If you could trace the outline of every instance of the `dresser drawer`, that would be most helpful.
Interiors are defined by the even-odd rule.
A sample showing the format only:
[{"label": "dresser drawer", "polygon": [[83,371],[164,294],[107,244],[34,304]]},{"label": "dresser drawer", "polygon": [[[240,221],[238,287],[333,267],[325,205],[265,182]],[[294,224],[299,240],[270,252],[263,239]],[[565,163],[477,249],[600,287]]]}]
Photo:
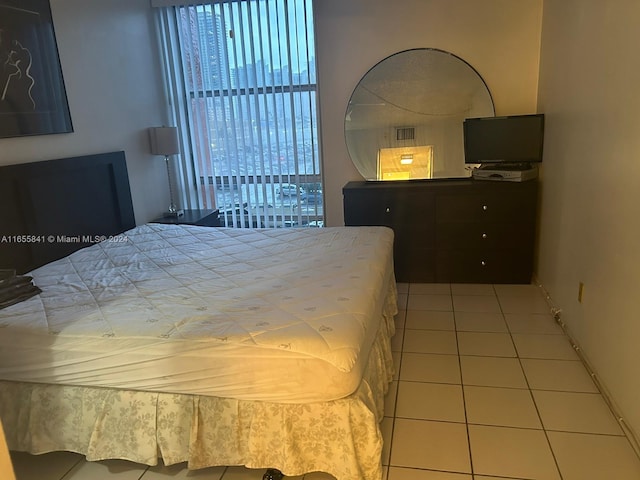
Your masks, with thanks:
[{"label": "dresser drawer", "polygon": [[396,280],[400,282],[431,283],[436,282],[435,250],[424,246],[409,249],[401,242],[395,244],[394,253],[394,263]]},{"label": "dresser drawer", "polygon": [[536,210],[535,197],[527,192],[515,192],[508,196],[491,193],[465,194],[459,195],[441,195],[436,198],[436,219],[437,223],[458,222],[515,222],[530,221]]},{"label": "dresser drawer", "polygon": [[344,212],[345,218],[345,225],[376,225],[408,227],[415,231],[431,229],[435,218],[434,206],[436,197],[428,192],[408,192],[396,190],[366,191],[357,191],[345,192]]},{"label": "dresser drawer", "polygon": [[534,226],[532,222],[518,223],[474,222],[458,222],[456,223],[444,223],[438,224],[436,236],[436,245],[438,249],[486,249],[509,248],[530,249],[533,245],[534,233]]},{"label": "dresser drawer", "polygon": [[402,214],[402,209],[406,208],[397,201],[394,197],[384,190],[379,192],[365,191],[357,191],[345,193],[344,211],[345,221],[345,225],[364,226],[362,225],[373,226],[381,225],[388,226],[393,226],[395,216]]},{"label": "dresser drawer", "polygon": [[451,250],[438,250],[436,256],[436,278],[437,282],[456,283],[530,283],[532,275],[532,252],[528,250],[513,249],[497,250],[467,249],[463,250],[449,249]]},{"label": "dresser drawer", "polygon": [[432,229],[435,221],[435,196],[429,192],[396,192],[393,201],[395,210],[393,217],[395,224],[403,226],[403,228],[410,228],[416,230]]}]

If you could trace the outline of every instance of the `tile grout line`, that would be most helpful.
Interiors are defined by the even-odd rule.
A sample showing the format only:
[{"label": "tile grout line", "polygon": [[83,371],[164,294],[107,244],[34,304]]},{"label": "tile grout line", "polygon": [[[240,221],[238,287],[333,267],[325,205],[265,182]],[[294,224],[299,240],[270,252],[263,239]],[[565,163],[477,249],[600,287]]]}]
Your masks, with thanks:
[{"label": "tile grout line", "polygon": [[462,365],[460,351],[456,318],[456,313],[453,300],[453,291],[452,293],[452,310],[454,326],[454,330],[456,339],[456,344],[460,381],[460,385],[462,397],[465,424],[465,428],[467,436],[468,450],[470,470],[470,474],[473,478],[475,474],[474,469],[470,435],[467,408],[467,403],[462,372]]},{"label": "tile grout line", "polygon": [[[404,341],[406,328],[406,324],[408,312],[409,297],[411,290],[411,284],[409,283],[407,288],[405,304],[403,309],[404,315],[402,333],[402,342],[400,348],[400,355],[397,373],[397,383],[394,402],[392,422],[391,423],[391,430],[389,442],[389,456],[387,460],[387,470],[385,478],[387,480],[389,479],[391,466],[391,457],[395,428],[395,424],[398,400],[400,388],[400,378],[404,349]],[[383,419],[384,417],[384,411],[383,413]],[[384,470],[384,465],[382,465],[382,466]]]},{"label": "tile grout line", "polygon": [[505,313],[503,310],[502,304],[496,291],[496,296],[502,314],[505,320],[511,341],[522,373],[532,402],[536,411],[543,432],[557,471],[560,479],[563,480],[563,475],[559,465],[557,457],[552,445],[541,415],[530,384],[522,363],[522,359],[518,350],[509,325],[506,321]]},{"label": "tile grout line", "polygon": [[143,478],[149,470],[150,468],[150,466],[146,466],[145,470],[144,470],[138,478],[137,480],[142,480]]},{"label": "tile grout line", "polygon": [[60,477],[60,480],[65,480],[65,479],[80,463],[81,462],[86,462],[86,457],[80,456],[76,462]]},{"label": "tile grout line", "polygon": [[[398,375],[395,396],[394,402],[390,436],[389,445],[389,455],[387,461],[387,471],[386,478],[388,479],[390,474],[391,460],[391,455],[392,451],[395,428],[395,423],[397,411],[397,407],[400,389],[400,374],[402,366],[403,353],[404,349],[404,344],[405,332],[406,328],[402,328],[402,342],[400,352],[399,364],[397,369]],[[406,327],[406,320],[407,312],[405,308],[405,319],[404,317],[405,324],[402,326]],[[408,297],[407,302],[408,304]]]}]

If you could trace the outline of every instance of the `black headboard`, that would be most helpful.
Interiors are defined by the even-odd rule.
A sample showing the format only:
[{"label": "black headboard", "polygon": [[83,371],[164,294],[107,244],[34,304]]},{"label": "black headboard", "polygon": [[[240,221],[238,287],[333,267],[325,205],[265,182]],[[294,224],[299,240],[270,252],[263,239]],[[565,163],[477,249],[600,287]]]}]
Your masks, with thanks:
[{"label": "black headboard", "polygon": [[0,268],[12,268],[23,273],[65,256],[92,243],[100,236],[116,235],[135,226],[135,221],[124,152],[106,153],[0,167]]}]

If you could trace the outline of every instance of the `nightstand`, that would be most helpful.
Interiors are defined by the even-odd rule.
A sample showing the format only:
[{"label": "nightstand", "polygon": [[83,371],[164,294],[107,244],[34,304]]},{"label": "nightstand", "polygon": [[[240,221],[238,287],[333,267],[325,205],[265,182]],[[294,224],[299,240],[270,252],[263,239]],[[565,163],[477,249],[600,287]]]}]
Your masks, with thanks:
[{"label": "nightstand", "polygon": [[197,209],[189,210],[185,210],[183,215],[176,217],[170,216],[157,218],[151,221],[152,223],[171,224],[182,224],[200,226],[216,227],[221,226],[219,218],[219,211],[211,209]]}]

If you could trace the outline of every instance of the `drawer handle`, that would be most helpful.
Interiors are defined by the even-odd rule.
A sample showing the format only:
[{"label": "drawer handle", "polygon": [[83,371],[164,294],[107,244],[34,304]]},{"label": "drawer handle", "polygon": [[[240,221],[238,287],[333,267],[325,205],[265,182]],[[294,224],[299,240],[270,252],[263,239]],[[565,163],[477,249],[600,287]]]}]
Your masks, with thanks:
[{"label": "drawer handle", "polygon": [[390,213],[391,210],[390,207],[386,207],[385,211],[386,213]]},{"label": "drawer handle", "polygon": [[487,205],[483,205],[482,208],[483,211],[487,211],[488,210],[488,206]]},{"label": "drawer handle", "polygon": [[486,262],[483,260],[480,262],[483,267],[486,266]]},{"label": "drawer handle", "polygon": [[488,237],[486,233],[482,233],[482,237],[483,239],[487,239]]}]

